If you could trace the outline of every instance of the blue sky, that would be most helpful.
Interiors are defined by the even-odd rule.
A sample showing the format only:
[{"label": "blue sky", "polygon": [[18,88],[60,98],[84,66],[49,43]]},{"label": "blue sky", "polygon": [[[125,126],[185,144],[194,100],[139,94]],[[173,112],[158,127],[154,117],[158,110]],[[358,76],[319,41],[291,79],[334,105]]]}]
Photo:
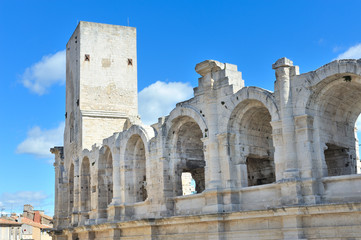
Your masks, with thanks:
[{"label": "blue sky", "polygon": [[[63,51],[68,40],[80,20],[121,25],[129,25],[137,28],[138,40],[138,88],[140,92],[140,111],[142,118],[148,122],[154,122],[158,116],[167,114],[176,102],[190,97],[199,77],[194,70],[196,64],[207,59],[213,59],[238,65],[247,86],[259,86],[273,91],[274,73],[271,66],[278,58],[287,57],[299,66],[302,73],[313,70],[339,57],[361,58],[361,1],[182,1],[48,1],[10,1],[0,0],[0,73],[1,85],[0,94],[2,105],[1,121],[0,192],[0,208],[5,212],[15,211],[20,212],[24,203],[32,203],[37,209],[44,209],[52,216],[54,192],[54,169],[52,165],[52,157],[48,152],[49,146],[62,144],[62,139],[65,109],[64,60]],[[147,102],[160,107],[164,111],[147,111],[148,107]]]}]

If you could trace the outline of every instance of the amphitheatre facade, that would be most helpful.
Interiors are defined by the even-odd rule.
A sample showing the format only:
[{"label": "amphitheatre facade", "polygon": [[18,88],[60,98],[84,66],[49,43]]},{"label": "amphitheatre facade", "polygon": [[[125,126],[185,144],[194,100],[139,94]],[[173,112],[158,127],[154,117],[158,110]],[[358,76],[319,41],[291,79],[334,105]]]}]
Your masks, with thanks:
[{"label": "amphitheatre facade", "polygon": [[[64,135],[64,146],[50,149],[55,155],[56,188],[53,238],[58,240],[87,239],[361,239],[361,183],[359,151],[355,123],[361,111],[361,60],[336,60],[308,73],[300,74],[298,66],[286,58],[279,59],[272,66],[276,75],[273,92],[256,87],[246,87],[236,65],[209,60],[197,64],[195,70],[200,76],[198,85],[194,90],[194,98],[178,103],[168,116],[159,118],[158,122],[150,126],[143,124],[138,116],[136,34],[135,28],[86,22],[80,22],[67,44],[66,63],[66,125]],[[181,178],[184,173],[191,174],[195,184],[195,194],[183,195]]]}]

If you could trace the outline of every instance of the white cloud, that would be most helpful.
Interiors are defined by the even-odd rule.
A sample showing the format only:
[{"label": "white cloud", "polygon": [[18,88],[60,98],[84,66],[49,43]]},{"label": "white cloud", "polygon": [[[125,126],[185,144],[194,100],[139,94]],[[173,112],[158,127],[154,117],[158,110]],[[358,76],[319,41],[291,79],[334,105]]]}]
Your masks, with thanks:
[{"label": "white cloud", "polygon": [[50,87],[55,84],[64,84],[65,82],[66,53],[66,51],[64,50],[51,55],[44,56],[40,61],[27,68],[22,76],[22,82],[25,87],[30,89],[33,92],[37,94],[42,95],[47,92]]},{"label": "white cloud", "polygon": [[337,58],[335,59],[357,59],[361,58],[361,43],[356,45],[355,45],[351,47],[343,53],[339,54]]},{"label": "white cloud", "polygon": [[6,213],[15,212],[21,212],[22,209],[24,204],[30,204],[34,206],[35,207],[39,207],[46,206],[47,202],[50,197],[44,193],[40,191],[20,191],[13,193],[5,192],[0,195],[1,204],[0,207],[6,211],[2,213],[8,212]]},{"label": "white cloud", "polygon": [[139,112],[143,123],[147,124],[151,124],[156,123],[158,118],[162,116],[168,115],[173,108],[174,108],[176,103],[183,101],[192,97],[193,95],[193,89],[189,83],[175,82],[169,82],[169,83],[158,81],[140,91],[138,96],[139,100]]},{"label": "white cloud", "polygon": [[47,129],[41,129],[40,127],[36,126],[29,130],[27,134],[27,138],[22,142],[18,146],[16,152],[23,154],[31,154],[41,158],[50,158],[53,156],[50,152],[50,148],[57,146],[62,145],[65,123],[61,122],[57,128],[51,129],[45,130]]}]

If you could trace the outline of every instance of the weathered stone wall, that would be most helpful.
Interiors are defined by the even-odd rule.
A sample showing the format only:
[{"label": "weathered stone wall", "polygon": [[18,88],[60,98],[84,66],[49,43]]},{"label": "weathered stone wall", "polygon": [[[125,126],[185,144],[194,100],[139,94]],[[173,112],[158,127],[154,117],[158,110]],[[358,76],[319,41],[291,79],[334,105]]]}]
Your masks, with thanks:
[{"label": "weathered stone wall", "polygon": [[138,115],[137,92],[137,68],[136,45],[136,28],[86,22],[81,21],[67,44],[67,70],[66,125],[64,142],[68,149],[74,140],[76,146],[71,146],[78,152],[86,148],[91,150],[91,146],[96,143],[101,144],[103,139],[122,129],[126,129],[127,123],[127,119],[136,120]]},{"label": "weathered stone wall", "polygon": [[[355,122],[361,111],[361,60],[336,60],[312,72],[301,74],[289,59],[281,58],[273,66],[276,74],[275,91],[271,92],[257,87],[245,87],[240,73],[235,65],[209,60],[196,65],[196,71],[201,75],[198,86],[194,90],[194,97],[178,104],[170,113],[151,126],[144,126],[136,117],[134,101],[117,86],[108,90],[122,102],[132,101],[133,107],[127,112],[122,105],[117,109],[113,108],[116,100],[107,98],[107,85],[98,76],[108,76],[101,67],[89,69],[86,64],[79,66],[70,54],[67,60],[74,72],[84,72],[86,78],[70,81],[71,75],[67,75],[67,110],[76,108],[76,97],[68,98],[68,92],[80,83],[79,96],[86,96],[84,101],[80,100],[80,110],[74,110],[74,124],[67,119],[65,134],[65,147],[51,149],[56,155],[55,169],[56,175],[55,239],[207,239],[360,239],[361,175],[356,174],[359,159],[357,141],[355,133]],[[108,38],[126,38],[136,30],[121,27],[120,35],[113,34],[116,28],[83,22],[86,31],[92,32],[84,41],[100,51],[104,34]],[[197,194],[182,196],[182,172],[190,172],[195,181]],[[136,78],[128,78],[125,89],[136,89]],[[130,74],[136,77],[136,72],[113,72],[114,75]],[[124,48],[119,48],[119,56],[128,55]],[[87,89],[88,85],[97,86],[100,92]],[[135,44],[131,41],[124,44],[135,50]],[[74,142],[70,142],[71,128],[74,128]],[[94,96],[102,101],[93,106]],[[109,66],[110,62],[101,62],[99,58],[96,62]],[[105,137],[100,145],[95,138]],[[116,42],[108,40],[105,46]],[[102,108],[101,112],[92,108]],[[76,31],[81,31],[81,24]]]}]

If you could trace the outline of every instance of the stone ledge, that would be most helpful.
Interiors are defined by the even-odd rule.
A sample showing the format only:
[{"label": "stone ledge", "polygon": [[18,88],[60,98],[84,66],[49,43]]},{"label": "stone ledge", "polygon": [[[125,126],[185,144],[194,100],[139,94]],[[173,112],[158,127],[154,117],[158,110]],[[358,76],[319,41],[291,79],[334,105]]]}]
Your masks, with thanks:
[{"label": "stone ledge", "polygon": [[83,117],[106,117],[117,118],[128,119],[129,117],[124,113],[113,111],[108,111],[90,110],[81,110],[81,113]]}]

